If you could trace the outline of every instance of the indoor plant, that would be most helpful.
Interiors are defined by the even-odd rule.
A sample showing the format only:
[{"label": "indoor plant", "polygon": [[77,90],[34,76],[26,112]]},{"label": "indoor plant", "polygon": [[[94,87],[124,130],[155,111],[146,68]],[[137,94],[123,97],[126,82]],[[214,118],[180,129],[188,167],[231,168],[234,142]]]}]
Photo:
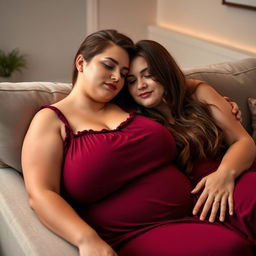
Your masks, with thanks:
[{"label": "indoor plant", "polygon": [[8,53],[3,52],[5,51],[0,50],[0,77],[7,78],[7,79],[11,77],[13,73],[13,72],[18,71],[20,72],[22,69],[26,67],[26,63],[25,56],[21,54],[20,53],[18,49],[17,48]]}]

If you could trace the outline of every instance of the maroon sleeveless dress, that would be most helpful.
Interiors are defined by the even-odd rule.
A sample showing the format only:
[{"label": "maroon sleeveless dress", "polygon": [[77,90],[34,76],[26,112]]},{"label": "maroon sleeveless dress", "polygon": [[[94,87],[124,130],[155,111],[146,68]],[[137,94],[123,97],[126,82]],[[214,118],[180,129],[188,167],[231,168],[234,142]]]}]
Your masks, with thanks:
[{"label": "maroon sleeveless dress", "polygon": [[[237,179],[235,185],[233,197],[234,201],[234,215],[231,216],[227,214],[225,220],[224,225],[230,225],[235,228],[245,236],[254,246],[256,249],[256,160],[250,168]],[[197,183],[204,177],[215,171],[218,167],[221,161],[212,160],[208,160],[196,162],[192,171],[190,179],[193,185]]]},{"label": "maroon sleeveless dress", "polygon": [[197,256],[210,255],[226,256],[253,255],[252,250],[247,240],[242,237],[239,233],[220,224],[212,224],[200,221],[194,217],[190,217],[194,202],[190,192],[193,188],[188,178],[176,168],[173,162],[177,154],[175,141],[171,133],[164,127],[158,123],[143,116],[130,113],[128,118],[115,129],[111,130],[103,129],[99,131],[87,130],[74,134],[66,118],[55,106],[44,106],[53,110],[64,123],[67,135],[65,141],[62,180],[62,195],[74,208],[83,219],[98,232],[98,234],[116,250],[119,256],[152,256],[185,255]]}]

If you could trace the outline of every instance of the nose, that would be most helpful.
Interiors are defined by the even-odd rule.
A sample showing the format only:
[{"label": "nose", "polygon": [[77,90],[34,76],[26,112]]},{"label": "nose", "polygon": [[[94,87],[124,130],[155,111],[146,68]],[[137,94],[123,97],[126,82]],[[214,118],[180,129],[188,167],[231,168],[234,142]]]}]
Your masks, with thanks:
[{"label": "nose", "polygon": [[137,83],[137,89],[140,90],[145,89],[147,87],[147,83],[142,79],[139,79]]},{"label": "nose", "polygon": [[119,72],[115,71],[117,72],[113,72],[111,75],[111,80],[115,82],[118,82],[120,80],[120,76]]}]

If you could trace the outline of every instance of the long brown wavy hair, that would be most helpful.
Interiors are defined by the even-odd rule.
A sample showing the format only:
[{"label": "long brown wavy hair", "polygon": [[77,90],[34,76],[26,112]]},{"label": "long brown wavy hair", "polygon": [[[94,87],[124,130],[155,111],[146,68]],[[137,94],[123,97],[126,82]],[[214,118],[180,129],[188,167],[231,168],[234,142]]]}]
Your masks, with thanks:
[{"label": "long brown wavy hair", "polygon": [[[164,99],[170,108],[172,116],[175,120],[172,125],[163,114],[153,108],[146,108],[137,104],[136,105],[138,112],[152,119],[157,121],[167,127],[173,135],[176,141],[178,150],[177,163],[182,170],[189,174],[193,167],[193,162],[199,159],[205,159],[210,156],[214,158],[219,156],[220,151],[223,141],[222,131],[216,125],[211,116],[209,106],[198,101],[191,96],[196,88],[187,85],[185,77],[183,73],[171,55],[163,46],[156,42],[151,40],[142,40],[136,43],[136,51],[131,59],[141,55],[147,61],[149,73],[154,77],[154,79],[164,87]],[[126,103],[135,104],[131,97],[128,97]]]}]

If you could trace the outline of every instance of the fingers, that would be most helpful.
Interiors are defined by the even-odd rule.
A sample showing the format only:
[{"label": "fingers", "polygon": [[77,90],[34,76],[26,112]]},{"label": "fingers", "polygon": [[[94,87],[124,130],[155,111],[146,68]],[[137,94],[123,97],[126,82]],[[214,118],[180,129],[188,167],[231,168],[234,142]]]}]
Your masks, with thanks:
[{"label": "fingers", "polygon": [[220,209],[220,215],[219,220],[222,222],[224,222],[227,209],[227,196],[223,197],[222,197]]},{"label": "fingers", "polygon": [[214,222],[216,219],[219,212],[219,219],[221,222],[225,221],[226,211],[227,213],[227,207],[228,205],[230,215],[233,215],[233,197],[230,195],[225,195],[213,197],[214,196],[209,196],[202,194],[198,200],[193,210],[193,215],[195,215],[198,213],[204,203],[204,205],[202,211],[200,215],[200,220],[205,220],[208,215],[210,211],[209,222]]},{"label": "fingers", "polygon": [[206,180],[204,177],[203,179],[201,179],[199,183],[197,183],[196,187],[190,192],[192,193],[197,193],[204,187]]},{"label": "fingers", "polygon": [[228,198],[228,196],[227,195],[223,195],[222,198],[215,198],[212,204],[212,208],[211,213],[209,218],[209,222],[214,222],[216,220],[218,212],[219,212],[219,220],[224,223],[227,210]]},{"label": "fingers", "polygon": [[[199,218],[201,219],[199,220],[205,220],[210,211],[209,222],[214,222],[219,211],[219,209],[221,209],[220,211],[222,215],[220,217],[221,219],[225,218],[226,208],[226,203],[225,199],[218,197],[215,198],[211,196],[209,196],[205,201],[205,203]],[[195,213],[198,208],[196,207],[199,207],[199,210],[202,204],[204,198],[205,200],[205,195],[200,203],[198,199],[198,205],[195,206]]]},{"label": "fingers", "polygon": [[205,220],[207,216],[210,209],[211,207],[212,209],[211,214],[209,220],[211,222],[213,222],[214,221],[219,208],[219,199],[216,199],[215,201],[214,197],[210,196],[209,196],[206,201],[203,208],[201,213],[200,216],[200,220]]},{"label": "fingers", "polygon": [[231,102],[231,101],[230,97],[226,96],[223,96],[223,97],[226,101]]},{"label": "fingers", "polygon": [[219,172],[215,172],[203,178],[190,193],[196,193],[203,189],[203,190],[196,203],[192,211],[193,215],[199,215],[200,220],[204,220],[208,217],[210,222],[214,222],[218,218],[221,222],[225,221],[225,217],[227,212],[227,210],[231,216],[234,210],[233,194],[234,186],[234,180],[224,179],[222,175],[220,178]]},{"label": "fingers", "polygon": [[236,119],[241,122],[242,122],[242,113],[239,108],[239,107],[235,102],[229,101],[230,104],[232,108],[231,110],[233,115],[235,115]]},{"label": "fingers", "polygon": [[233,195],[231,195],[233,194],[229,195],[228,199],[229,211],[229,215],[233,215],[234,210],[234,206]]},{"label": "fingers", "polygon": [[229,102],[232,108],[231,110],[234,115],[236,115],[237,118],[237,114],[238,115],[240,111],[238,105],[237,104],[233,102]]},{"label": "fingers", "polygon": [[215,198],[213,202],[212,207],[211,213],[209,218],[209,222],[214,222],[216,218],[217,213],[218,213],[220,207],[222,210],[222,206],[221,208],[220,206],[222,202],[222,199],[221,202],[219,198],[217,199]]},{"label": "fingers", "polygon": [[234,115],[236,115],[236,119],[241,122],[243,121],[242,118],[242,112],[238,109],[237,113]]},{"label": "fingers", "polygon": [[200,196],[195,205],[193,209],[193,215],[197,215],[200,210],[202,206],[205,202],[207,199],[207,195],[204,191]]}]

